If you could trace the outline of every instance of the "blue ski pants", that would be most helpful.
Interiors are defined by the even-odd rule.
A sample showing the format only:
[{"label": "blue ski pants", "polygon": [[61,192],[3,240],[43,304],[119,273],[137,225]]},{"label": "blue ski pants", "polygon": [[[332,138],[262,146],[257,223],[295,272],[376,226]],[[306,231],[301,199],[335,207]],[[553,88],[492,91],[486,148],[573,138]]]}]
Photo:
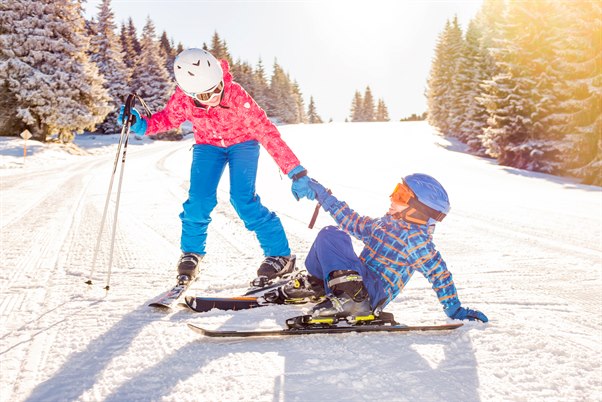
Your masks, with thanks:
[{"label": "blue ski pants", "polygon": [[350,270],[359,273],[362,277],[365,287],[370,295],[372,307],[375,307],[382,300],[385,295],[380,282],[376,274],[369,270],[361,261],[354,251],[350,236],[345,232],[334,226],[326,226],[318,234],[311,247],[304,263],[309,274],[323,280],[326,293],[330,292],[327,282],[331,272],[338,270]]},{"label": "blue ski pants", "polygon": [[255,186],[260,148],[257,141],[253,140],[237,144],[224,148],[206,144],[194,144],[190,181],[189,198],[183,205],[183,211],[180,215],[182,223],[181,248],[182,252],[190,252],[198,254],[205,254],[207,231],[208,226],[211,221],[210,214],[217,204],[217,188],[226,165],[229,164],[230,184],[230,202],[248,230],[254,231],[266,256],[287,256],[291,254],[287,238],[280,220],[276,215],[261,204],[260,198],[255,192]]}]

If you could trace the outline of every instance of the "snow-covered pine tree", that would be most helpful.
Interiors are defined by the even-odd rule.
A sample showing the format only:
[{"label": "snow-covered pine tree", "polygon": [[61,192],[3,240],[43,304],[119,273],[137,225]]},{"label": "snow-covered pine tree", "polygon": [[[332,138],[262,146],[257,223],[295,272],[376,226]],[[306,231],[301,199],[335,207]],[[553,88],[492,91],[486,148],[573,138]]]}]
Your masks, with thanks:
[{"label": "snow-covered pine tree", "polygon": [[270,82],[269,98],[268,105],[268,115],[276,119],[280,122],[289,124],[296,123],[298,118],[297,103],[293,93],[293,87],[288,76],[275,59],[273,73]]},{"label": "snow-covered pine tree", "polygon": [[319,124],[323,123],[322,119],[321,118],[318,114],[316,108],[313,96],[311,96],[307,114],[308,118],[308,123],[311,124]]},{"label": "snow-covered pine tree", "polygon": [[94,35],[90,38],[91,46],[95,49],[89,58],[97,65],[100,72],[105,78],[104,87],[111,98],[109,105],[112,111],[99,126],[98,130],[105,133],[110,133],[120,130],[117,126],[117,120],[119,108],[124,102],[125,98],[130,91],[128,85],[130,78],[130,71],[124,62],[121,45],[115,32],[116,28],[114,20],[114,15],[110,7],[111,0],[103,0],[98,7],[98,22],[95,24]]},{"label": "snow-covered pine tree", "polygon": [[450,71],[452,70],[450,91],[444,95],[444,102],[447,106],[448,114],[448,130],[446,134],[465,141],[461,131],[462,124],[465,119],[466,112],[469,107],[469,102],[466,96],[465,92],[471,84],[471,72],[465,58],[466,57],[465,42],[462,30],[456,15],[452,22],[450,31],[448,33],[446,49],[451,64]]},{"label": "snow-covered pine tree", "polygon": [[[292,84],[292,95],[295,101],[296,107],[296,119],[295,123],[307,123],[307,115],[305,111],[303,96],[296,80]],[[290,75],[289,77],[288,77],[290,82]]]},{"label": "snow-covered pine tree", "polygon": [[383,99],[379,97],[377,104],[375,119],[375,121],[382,122],[390,121],[389,115],[388,113],[388,109]]},{"label": "snow-covered pine tree", "polygon": [[554,58],[553,44],[556,39],[553,28],[554,5],[546,0],[535,0],[528,2],[509,2],[500,25],[501,36],[492,52],[501,73],[484,84],[488,94],[484,96],[490,117],[490,127],[484,131],[484,143],[490,155],[497,157],[501,164],[532,170],[553,173],[557,172],[559,163],[557,142],[560,136],[562,123],[557,120],[556,112],[559,108],[554,86],[559,79],[552,66]]},{"label": "snow-covered pine tree", "polygon": [[602,4],[598,2],[584,2],[562,1],[559,5],[561,6],[560,39],[555,47],[562,57],[558,57],[558,70],[562,72],[562,80],[558,83],[559,89],[565,96],[560,106],[567,116],[567,121],[562,150],[565,171],[581,178],[588,184],[602,185],[602,39],[600,35],[602,31]]},{"label": "snow-covered pine tree", "polygon": [[231,71],[233,78],[233,80],[239,84],[254,98],[255,89],[255,85],[254,74],[252,66],[247,62],[242,62],[239,58],[231,67]]},{"label": "snow-covered pine tree", "polygon": [[435,49],[435,55],[431,66],[431,70],[428,78],[426,94],[428,107],[428,119],[430,124],[438,128],[443,135],[448,135],[452,134],[452,115],[450,112],[454,107],[454,102],[457,96],[454,90],[454,79],[457,68],[457,63],[461,50],[461,43],[462,34],[456,19],[454,24],[447,21],[443,30],[439,36]]},{"label": "snow-covered pine tree", "polygon": [[22,120],[37,140],[45,141],[48,135],[57,134],[62,141],[71,141],[75,133],[88,129],[93,130],[105,117],[110,110],[107,104],[109,100],[107,92],[103,87],[103,79],[94,63],[90,61],[87,53],[89,41],[85,31],[85,22],[80,2],[67,0],[48,1],[21,0],[4,3],[0,18],[0,75],[16,104],[17,117]]},{"label": "snow-covered pine tree", "polygon": [[253,93],[252,95],[254,99],[258,104],[260,106],[265,109],[269,106],[269,85],[267,81],[266,76],[265,69],[263,65],[262,59],[260,58],[254,71],[253,78]]},{"label": "snow-covered pine tree", "polygon": [[233,65],[233,60],[228,50],[227,44],[226,44],[225,40],[222,40],[217,32],[214,32],[211,43],[211,47],[209,51],[212,55],[218,59],[223,59],[228,61],[229,65]]},{"label": "snow-covered pine tree", "polygon": [[476,22],[473,19],[469,24],[465,36],[464,56],[458,68],[460,73],[462,85],[462,91],[465,101],[463,118],[459,128],[460,140],[469,145],[471,151],[477,154],[484,155],[485,151],[482,145],[481,136],[485,127],[487,127],[487,110],[479,100],[481,89],[480,85],[482,81],[488,78],[486,74],[487,67],[483,48],[481,46],[481,41],[482,37]]},{"label": "snow-covered pine tree", "polygon": [[135,26],[132,19],[129,17],[128,24],[122,23],[120,31],[120,39],[124,61],[130,72],[132,72],[136,62],[136,58],[140,55],[140,44],[138,40]]},{"label": "snow-covered pine tree", "polygon": [[356,91],[353,98],[351,107],[350,116],[351,122],[358,122],[362,121],[363,98],[360,92]]},{"label": "snow-covered pine tree", "polygon": [[131,85],[132,90],[146,101],[151,111],[155,112],[163,108],[173,92],[175,85],[171,79],[165,65],[165,61],[160,50],[159,43],[156,39],[154,22],[148,17],[146,23],[143,29],[141,41],[141,53],[137,60],[132,74]]},{"label": "snow-covered pine tree", "polygon": [[173,69],[174,61],[177,55],[176,50],[174,46],[173,41],[168,38],[166,31],[163,31],[159,41],[161,50],[163,54],[163,57],[166,61],[165,65],[168,72],[172,80],[175,80],[175,77]]}]

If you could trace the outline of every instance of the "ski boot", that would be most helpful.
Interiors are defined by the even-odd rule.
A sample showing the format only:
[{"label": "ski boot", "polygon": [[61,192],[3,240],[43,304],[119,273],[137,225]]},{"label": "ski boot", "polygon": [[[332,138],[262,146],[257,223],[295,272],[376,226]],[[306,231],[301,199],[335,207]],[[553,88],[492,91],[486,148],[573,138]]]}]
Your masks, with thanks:
[{"label": "ski boot", "polygon": [[185,284],[194,281],[194,280],[198,274],[199,268],[199,264],[202,259],[205,256],[193,253],[183,253],[179,259],[177,269],[178,273],[177,278],[179,284]]},{"label": "ski boot", "polygon": [[290,256],[267,256],[264,260],[257,271],[257,277],[251,283],[252,286],[257,287],[264,287],[270,284],[275,278],[281,277],[294,271],[295,269],[296,258],[295,254]]},{"label": "ski boot", "polygon": [[367,323],[375,319],[370,303],[369,295],[363,284],[363,280],[357,272],[348,270],[338,270],[331,273],[328,281],[328,285],[332,291],[332,294],[327,295],[325,300],[315,305],[310,314],[304,320],[303,324],[308,325],[332,325],[336,324],[340,321],[345,321],[349,324],[353,325]]},{"label": "ski boot", "polygon": [[312,302],[317,302],[326,294],[322,280],[310,275],[305,272],[301,272],[285,284],[275,289],[265,293],[262,298],[265,302],[277,304],[290,304]]}]

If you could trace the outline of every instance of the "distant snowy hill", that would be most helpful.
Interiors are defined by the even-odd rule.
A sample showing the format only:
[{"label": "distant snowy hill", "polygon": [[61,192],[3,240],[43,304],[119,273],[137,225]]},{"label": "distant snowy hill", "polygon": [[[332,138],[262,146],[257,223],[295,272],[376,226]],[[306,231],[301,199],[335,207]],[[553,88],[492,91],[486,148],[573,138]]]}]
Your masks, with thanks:
[{"label": "distant snowy hill", "polygon": [[[83,284],[88,277],[118,137],[82,135],[75,140],[86,155],[68,154],[61,147],[28,142],[29,156],[23,161],[22,139],[0,138],[0,275],[2,282],[0,297],[0,401],[401,401],[600,400],[602,396],[602,213],[602,189],[562,178],[499,166],[494,161],[465,154],[462,145],[437,136],[425,122],[363,123],[282,126],[281,133],[311,175],[359,213],[376,217],[387,212],[388,197],[401,176],[415,172],[432,174],[448,189],[453,210],[435,232],[435,242],[451,270],[463,305],[483,310],[490,318],[489,324],[468,323],[451,333],[317,335],[309,337],[230,340],[204,338],[187,329],[187,321],[213,328],[249,329],[282,327],[286,318],[303,312],[308,306],[280,306],[244,311],[195,314],[183,309],[167,313],[146,307],[148,301],[173,285],[179,252],[180,222],[178,216],[187,194],[192,138],[179,142],[130,141],[125,171],[110,292],[103,291],[108,257],[108,230],[104,237],[93,287]],[[191,294],[232,295],[243,292],[263,257],[255,237],[246,230],[229,203],[227,170],[218,191],[219,203],[212,216],[207,256]],[[293,200],[289,180],[262,151],[257,189],[263,203],[280,216],[301,265],[319,229],[334,222],[322,210],[314,230],[306,228],[316,202]],[[386,308],[405,324],[447,323],[447,319],[427,281],[417,273],[399,297]]]}]

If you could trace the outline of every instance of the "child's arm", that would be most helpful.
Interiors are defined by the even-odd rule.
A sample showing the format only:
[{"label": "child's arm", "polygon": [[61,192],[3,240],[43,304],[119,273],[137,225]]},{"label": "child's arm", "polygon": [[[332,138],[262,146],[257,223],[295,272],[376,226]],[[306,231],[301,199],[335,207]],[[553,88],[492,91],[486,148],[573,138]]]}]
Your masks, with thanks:
[{"label": "child's arm", "polygon": [[411,234],[408,239],[410,252],[409,256],[410,266],[414,269],[420,271],[427,279],[436,293],[439,300],[445,310],[452,308],[460,303],[451,273],[448,269],[445,262],[428,237],[417,232],[414,238]]},{"label": "child's arm", "polygon": [[328,194],[325,188],[316,181],[312,179],[310,182],[310,188],[315,191],[317,199],[321,204],[325,211],[329,212],[341,229],[360,240],[365,241],[371,236],[374,219],[360,215],[351,209],[344,201],[339,201],[333,194]]}]

